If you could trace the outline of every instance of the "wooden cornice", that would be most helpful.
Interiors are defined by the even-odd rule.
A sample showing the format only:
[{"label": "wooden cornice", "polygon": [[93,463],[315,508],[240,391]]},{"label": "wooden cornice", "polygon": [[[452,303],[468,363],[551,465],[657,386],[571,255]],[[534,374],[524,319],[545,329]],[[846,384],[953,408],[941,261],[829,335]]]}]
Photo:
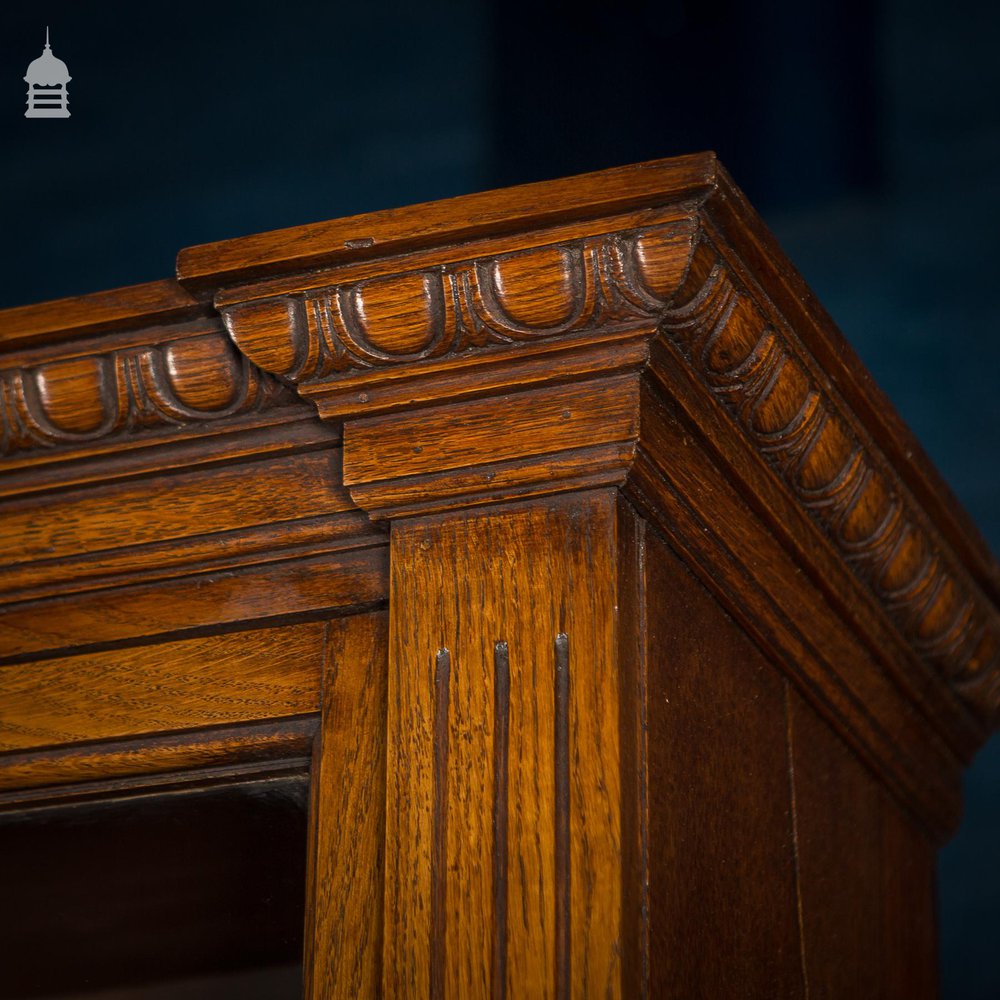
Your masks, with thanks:
[{"label": "wooden cornice", "polygon": [[[163,281],[0,312],[0,497],[137,474],[143,470],[210,460],[214,449],[232,456],[286,436],[303,443],[316,433],[290,427],[312,413],[286,384],[258,368],[234,347],[211,303],[199,302],[174,281]],[[235,443],[233,435],[257,435],[257,444]]]},{"label": "wooden cornice", "polygon": [[185,249],[178,254],[177,269],[179,280],[186,288],[203,292],[272,275],[296,273],[345,263],[349,264],[430,249],[439,250],[471,240],[541,230],[569,222],[649,209],[686,199],[701,198],[714,187],[717,168],[714,154],[702,153],[603,171],[583,176],[525,185],[499,192],[484,192],[435,202],[355,216]]},{"label": "wooden cornice", "polygon": [[50,346],[69,340],[75,340],[84,336],[132,327],[191,320],[211,314],[210,303],[196,297],[174,280],[162,280],[144,284],[24,306],[0,310],[0,351],[4,352],[36,345]]},{"label": "wooden cornice", "polygon": [[[53,344],[40,329],[49,313],[24,310],[0,314],[0,347],[29,351],[44,343],[44,357],[1,358],[6,452],[133,432],[145,419],[182,425],[288,403],[292,389],[343,435],[343,482],[355,504],[376,521],[600,485],[620,485],[663,530],[725,604],[829,713],[872,765],[890,771],[903,797],[925,814],[957,797],[954,762],[967,760],[1000,718],[1000,573],[978,534],[839,333],[713,156],[702,154],[190,248],[179,253],[177,286],[160,285],[147,315],[79,321],[78,332],[53,325]],[[840,677],[837,621],[862,643],[857,677]],[[187,301],[181,334],[162,332],[162,301]],[[58,403],[62,385],[93,385],[90,407]],[[107,321],[142,331],[94,343],[90,339]],[[777,566],[802,579],[801,595],[781,590]],[[912,726],[918,718],[936,735],[919,753]],[[222,344],[219,320],[240,354]]]}]

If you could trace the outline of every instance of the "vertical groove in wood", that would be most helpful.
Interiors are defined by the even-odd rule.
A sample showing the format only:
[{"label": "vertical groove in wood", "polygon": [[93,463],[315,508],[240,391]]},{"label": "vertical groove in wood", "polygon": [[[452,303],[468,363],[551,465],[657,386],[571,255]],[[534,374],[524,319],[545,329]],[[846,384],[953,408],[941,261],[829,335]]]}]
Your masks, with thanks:
[{"label": "vertical groove in wood", "polygon": [[451,659],[449,649],[440,649],[436,655],[434,675],[433,768],[433,792],[434,798],[431,867],[431,888],[430,997],[434,1000],[443,999],[446,954],[447,851],[449,719],[448,715],[451,672]]},{"label": "vertical groove in wood", "polygon": [[560,633],[555,640],[555,709],[554,732],[555,845],[556,898],[555,932],[556,936],[556,996],[561,1000],[570,996],[571,938],[570,789],[569,762],[569,696],[569,643],[566,633]]},{"label": "vertical groove in wood", "polygon": [[321,726],[315,742],[311,779],[310,830],[304,973],[307,1000],[374,1000],[382,995],[385,810],[385,738],[388,623],[384,612],[336,619],[327,624]]},{"label": "vertical groove in wood", "polygon": [[322,746],[322,729],[315,735],[310,770],[310,793],[308,811],[306,899],[303,951],[303,1000],[320,1000],[321,995],[316,984],[317,970],[316,956],[319,944],[317,940],[318,890],[316,874],[316,864],[318,856],[318,830],[320,813],[318,779],[321,768]]},{"label": "vertical groove in wood", "polygon": [[492,979],[492,1000],[502,1000],[506,995],[507,955],[507,876],[508,854],[508,802],[510,679],[508,643],[500,641],[494,645],[494,736],[493,863],[494,931]]},{"label": "vertical groove in wood", "polygon": [[783,681],[786,734],[787,769],[789,789],[791,836],[792,842],[800,959],[804,1000],[810,1000],[810,988],[803,914],[802,885],[799,839],[799,827],[795,772],[795,745],[793,716],[789,680]]},{"label": "vertical groove in wood", "polygon": [[[516,997],[520,1000],[554,1000],[558,967],[561,996],[621,997],[622,902],[621,801],[615,614],[617,579],[616,493],[606,490],[393,522],[392,560],[389,760],[398,771],[389,781],[386,881],[386,997]],[[434,650],[449,650],[447,761],[443,761],[443,663],[434,663]],[[575,664],[569,678],[567,636],[572,638]],[[564,958],[556,963],[558,918]]]}]

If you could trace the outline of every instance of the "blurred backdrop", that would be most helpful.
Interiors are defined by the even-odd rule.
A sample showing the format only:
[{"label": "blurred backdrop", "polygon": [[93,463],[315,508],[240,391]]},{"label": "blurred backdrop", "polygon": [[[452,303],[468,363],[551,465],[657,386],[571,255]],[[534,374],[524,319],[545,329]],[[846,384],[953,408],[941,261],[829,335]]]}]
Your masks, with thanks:
[{"label": "blurred backdrop", "polygon": [[[3,5],[0,21],[0,308],[170,276],[175,251],[184,245],[712,147],[718,151],[980,526],[995,552],[1000,550],[1000,343],[993,303],[1000,253],[1000,4],[906,0],[649,1],[594,5],[536,0],[253,2],[48,3]],[[996,1000],[1000,992],[1000,739],[993,740],[967,775],[967,820],[941,856],[939,888],[944,996],[957,1000]],[[25,68],[41,51],[48,23],[54,52],[71,71],[70,120],[24,120]]]}]

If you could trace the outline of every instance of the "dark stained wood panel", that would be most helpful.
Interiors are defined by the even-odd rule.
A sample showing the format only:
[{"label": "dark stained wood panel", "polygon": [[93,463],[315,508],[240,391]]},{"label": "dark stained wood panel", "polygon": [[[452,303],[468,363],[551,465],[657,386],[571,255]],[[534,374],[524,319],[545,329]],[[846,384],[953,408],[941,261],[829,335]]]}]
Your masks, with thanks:
[{"label": "dark stained wood panel", "polygon": [[787,764],[783,679],[658,536],[647,536],[646,569],[648,645],[650,968],[652,996],[796,998],[806,997],[799,945],[795,864],[792,848],[791,792]]},{"label": "dark stained wood panel", "polygon": [[789,693],[789,734],[795,809],[795,847],[800,873],[803,960],[812,999],[879,995],[882,956],[881,895],[880,791],[874,780],[842,743],[794,691]]},{"label": "dark stained wood panel", "polygon": [[883,978],[883,995],[891,1000],[932,1000],[938,996],[939,985],[936,860],[933,842],[920,827],[892,801],[883,796],[881,847],[883,866],[880,888],[882,895],[883,925],[882,937],[884,948],[880,960]]},{"label": "dark stained wood panel", "polygon": [[820,1000],[852,996],[923,999],[937,996],[933,853],[928,834],[898,808],[873,776],[794,691],[789,692],[789,736],[795,795],[796,854],[799,867],[804,962],[811,997]]}]

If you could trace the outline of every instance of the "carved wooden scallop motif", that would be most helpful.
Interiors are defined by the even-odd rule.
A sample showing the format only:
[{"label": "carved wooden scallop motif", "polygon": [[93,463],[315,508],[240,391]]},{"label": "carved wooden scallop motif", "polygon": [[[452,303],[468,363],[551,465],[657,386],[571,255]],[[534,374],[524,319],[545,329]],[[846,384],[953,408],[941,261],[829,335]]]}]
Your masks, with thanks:
[{"label": "carved wooden scallop motif", "polygon": [[602,322],[628,322],[655,318],[680,281],[690,252],[694,231],[689,219],[622,233],[604,234],[504,254],[446,264],[435,270],[411,271],[223,307],[224,323],[241,351],[261,367],[297,385],[328,379],[340,374],[459,353],[475,348],[539,339],[593,327]]},{"label": "carved wooden scallop motif", "polygon": [[357,357],[372,360],[411,360],[430,355],[445,336],[447,323],[441,273],[414,272],[373,279],[340,289],[337,297],[340,322],[336,324],[345,342]]},{"label": "carved wooden scallop motif", "polygon": [[[680,227],[666,227],[621,234],[606,246],[601,271],[618,295],[635,308],[644,311],[661,309],[675,292],[682,273],[682,267],[674,252],[678,246],[678,237],[690,236]],[[687,246],[681,241],[680,245],[687,251]],[[683,264],[688,260],[686,251]]]},{"label": "carved wooden scallop motif", "polygon": [[251,358],[260,367],[296,383],[304,373],[310,373],[316,365],[317,345],[312,343],[306,328],[305,309],[301,300],[289,297],[254,300],[224,310],[222,314],[225,325],[231,337],[243,354]]},{"label": "carved wooden scallop motif", "polygon": [[86,357],[53,362],[28,372],[23,380],[23,387],[26,417],[51,435],[82,436],[86,438],[112,426],[116,418],[113,359],[107,357]]},{"label": "carved wooden scallop motif", "polygon": [[248,386],[243,370],[244,361],[228,340],[217,336],[208,336],[173,342],[162,350],[162,371],[165,384],[177,401],[192,411],[205,412],[222,411],[236,403]]},{"label": "carved wooden scallop motif", "polygon": [[0,372],[0,454],[98,441],[103,438],[154,427],[175,426],[217,420],[289,398],[270,376],[262,373],[236,351],[230,341],[217,332],[152,346],[131,348],[100,355],[48,362],[34,367]]},{"label": "carved wooden scallop motif", "polygon": [[525,334],[540,333],[551,335],[580,325],[593,310],[593,268],[585,266],[583,246],[548,246],[509,255],[476,264],[474,291],[477,313],[488,326],[504,332]]},{"label": "carved wooden scallop motif", "polygon": [[992,667],[1000,650],[1000,623],[978,611],[985,605],[972,599],[972,585],[942,552],[896,479],[883,472],[832,400],[813,381],[806,366],[734,280],[706,242],[697,248],[684,288],[664,312],[663,331],[780,476],[881,603],[915,650],[936,664],[980,715],[990,720],[1000,712],[1000,684]]}]

